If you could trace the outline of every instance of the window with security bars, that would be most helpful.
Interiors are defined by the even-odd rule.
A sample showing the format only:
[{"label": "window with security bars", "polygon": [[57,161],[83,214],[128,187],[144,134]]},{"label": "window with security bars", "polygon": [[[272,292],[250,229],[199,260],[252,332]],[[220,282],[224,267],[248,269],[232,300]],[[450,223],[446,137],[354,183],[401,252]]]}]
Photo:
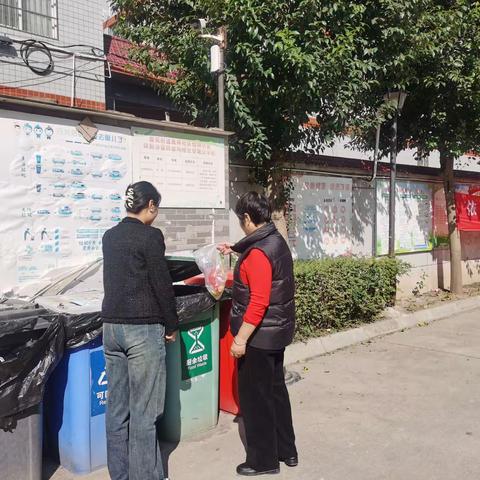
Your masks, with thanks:
[{"label": "window with security bars", "polygon": [[58,38],[57,25],[57,5],[55,0],[0,0],[0,25],[19,30],[43,37],[54,38]]}]

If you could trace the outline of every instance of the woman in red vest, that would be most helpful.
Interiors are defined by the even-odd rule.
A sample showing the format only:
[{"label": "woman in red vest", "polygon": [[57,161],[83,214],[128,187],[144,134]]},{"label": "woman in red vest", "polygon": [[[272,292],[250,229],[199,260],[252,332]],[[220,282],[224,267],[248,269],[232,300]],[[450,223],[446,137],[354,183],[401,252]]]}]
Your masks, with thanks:
[{"label": "woman in red vest", "polygon": [[233,300],[231,322],[231,331],[235,338],[230,353],[238,359],[239,398],[245,427],[247,446],[246,461],[237,467],[237,474],[249,476],[280,473],[280,461],[291,467],[297,466],[298,462],[289,396],[284,379],[284,349],[292,342],[295,323],[293,260],[288,245],[271,220],[271,208],[266,197],[255,192],[249,192],[241,197],[236,206],[235,212],[239,219],[240,225],[246,236],[234,245],[220,245],[219,250],[225,254],[234,253],[240,255],[234,273]]}]

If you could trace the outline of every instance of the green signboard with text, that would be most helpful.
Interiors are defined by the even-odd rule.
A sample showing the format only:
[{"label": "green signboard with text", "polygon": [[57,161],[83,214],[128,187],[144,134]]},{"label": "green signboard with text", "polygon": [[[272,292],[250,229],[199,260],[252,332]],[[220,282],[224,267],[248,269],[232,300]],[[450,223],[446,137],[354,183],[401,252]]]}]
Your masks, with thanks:
[{"label": "green signboard with text", "polygon": [[187,380],[212,371],[212,350],[211,317],[206,320],[190,324],[184,328],[180,329],[182,368],[182,380]]}]

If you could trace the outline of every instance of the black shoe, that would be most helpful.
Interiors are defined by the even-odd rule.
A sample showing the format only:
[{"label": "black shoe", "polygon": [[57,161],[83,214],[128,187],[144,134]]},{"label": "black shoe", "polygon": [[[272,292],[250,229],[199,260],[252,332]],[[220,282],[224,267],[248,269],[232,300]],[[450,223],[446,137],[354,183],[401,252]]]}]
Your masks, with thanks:
[{"label": "black shoe", "polygon": [[298,456],[291,456],[293,457],[284,458],[279,460],[283,462],[284,463],[289,467],[296,467],[298,464]]},{"label": "black shoe", "polygon": [[249,467],[247,463],[239,464],[236,470],[238,475],[247,476],[252,476],[270,474],[276,474],[280,473],[280,468],[264,471],[258,471],[250,467]]}]

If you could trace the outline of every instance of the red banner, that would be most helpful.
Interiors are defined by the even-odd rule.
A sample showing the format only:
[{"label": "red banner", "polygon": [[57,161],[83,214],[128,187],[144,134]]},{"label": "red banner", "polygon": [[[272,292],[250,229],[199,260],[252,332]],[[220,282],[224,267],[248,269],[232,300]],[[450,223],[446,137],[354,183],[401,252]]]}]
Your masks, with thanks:
[{"label": "red banner", "polygon": [[480,231],[480,197],[477,186],[472,186],[467,193],[457,191],[455,194],[457,217],[457,225],[459,230],[464,231]]}]

